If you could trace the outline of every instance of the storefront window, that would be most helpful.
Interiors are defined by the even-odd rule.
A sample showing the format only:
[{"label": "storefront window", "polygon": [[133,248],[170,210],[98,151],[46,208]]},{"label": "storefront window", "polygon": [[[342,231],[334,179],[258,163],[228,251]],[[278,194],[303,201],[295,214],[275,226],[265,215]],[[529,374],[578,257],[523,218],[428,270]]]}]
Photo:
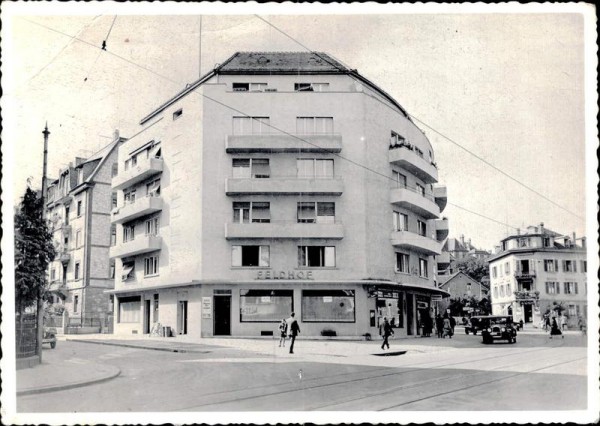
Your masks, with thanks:
[{"label": "storefront window", "polygon": [[353,290],[304,290],[302,293],[302,322],[355,322],[355,296]]},{"label": "storefront window", "polygon": [[141,299],[139,295],[135,297],[124,297],[119,299],[119,323],[140,323],[140,315]]},{"label": "storefront window", "polygon": [[399,328],[403,328],[403,318],[404,320],[402,298],[403,294],[395,291],[379,291],[377,294],[377,300],[376,302],[379,324],[383,323],[383,318],[386,317],[389,321],[392,327]]},{"label": "storefront window", "polygon": [[293,310],[293,290],[240,290],[240,322],[278,322],[282,319],[288,317]]}]

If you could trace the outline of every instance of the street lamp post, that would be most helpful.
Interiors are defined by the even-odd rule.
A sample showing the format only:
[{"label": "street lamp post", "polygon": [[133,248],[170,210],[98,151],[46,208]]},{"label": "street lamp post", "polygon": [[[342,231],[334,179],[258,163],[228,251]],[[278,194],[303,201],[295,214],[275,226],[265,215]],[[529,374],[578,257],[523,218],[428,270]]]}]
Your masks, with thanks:
[{"label": "street lamp post", "polygon": [[[46,274],[44,273],[42,277],[42,283],[43,285],[38,288],[37,307],[37,342],[36,351],[40,364],[42,361],[42,347],[44,323],[43,314],[43,289],[45,288],[46,280]],[[47,126],[47,121],[43,131],[44,139],[43,162],[42,189],[41,191],[42,213],[42,220],[46,219],[46,212],[45,208],[46,203],[47,183],[46,175],[47,175],[48,138],[50,133]]]}]

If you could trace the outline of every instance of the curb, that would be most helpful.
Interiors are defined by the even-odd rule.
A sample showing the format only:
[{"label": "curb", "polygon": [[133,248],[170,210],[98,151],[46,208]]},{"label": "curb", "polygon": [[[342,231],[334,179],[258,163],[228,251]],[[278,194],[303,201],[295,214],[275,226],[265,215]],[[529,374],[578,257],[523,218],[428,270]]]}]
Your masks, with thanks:
[{"label": "curb", "polygon": [[109,342],[97,340],[75,339],[67,339],[68,341],[84,343],[97,344],[102,345],[124,347],[137,349],[141,349],[161,351],[169,352],[182,353],[211,353],[211,351],[193,350],[184,349],[180,348],[165,348],[159,347],[143,346],[125,343]]},{"label": "curb", "polygon": [[21,390],[16,392],[18,397],[19,396],[29,395],[64,390],[81,387],[104,382],[112,379],[117,377],[121,374],[121,370],[115,366],[116,371],[106,376],[97,379],[93,379],[85,381],[78,382],[61,385],[52,385],[44,387],[38,388],[33,388]]}]

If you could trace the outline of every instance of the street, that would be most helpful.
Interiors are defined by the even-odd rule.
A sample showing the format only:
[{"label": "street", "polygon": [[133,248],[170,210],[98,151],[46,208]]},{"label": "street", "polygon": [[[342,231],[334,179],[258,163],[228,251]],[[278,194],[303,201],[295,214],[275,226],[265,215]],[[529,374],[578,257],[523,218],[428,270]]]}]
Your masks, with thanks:
[{"label": "street", "polygon": [[[273,341],[261,342],[273,345],[277,355],[244,351],[231,347],[209,344],[195,345],[197,352],[180,353],[77,342],[61,341],[55,350],[44,353],[49,362],[79,363],[94,362],[112,364],[121,369],[121,375],[109,381],[80,388],[17,397],[18,412],[236,411],[303,411],[322,410],[345,411],[424,410],[563,410],[584,409],[586,405],[586,350],[583,338],[577,335],[567,335],[565,339],[551,340],[540,334],[521,335],[518,344],[481,345],[481,337],[457,333],[453,339],[407,339],[392,341],[391,353],[400,353],[403,346],[413,348],[402,355],[380,356],[379,342],[352,342],[357,345],[369,345],[373,353],[364,355],[332,356],[325,354],[302,355],[303,344],[313,347],[324,343],[298,341],[297,355],[289,355]],[[522,398],[533,394],[536,398]]]}]

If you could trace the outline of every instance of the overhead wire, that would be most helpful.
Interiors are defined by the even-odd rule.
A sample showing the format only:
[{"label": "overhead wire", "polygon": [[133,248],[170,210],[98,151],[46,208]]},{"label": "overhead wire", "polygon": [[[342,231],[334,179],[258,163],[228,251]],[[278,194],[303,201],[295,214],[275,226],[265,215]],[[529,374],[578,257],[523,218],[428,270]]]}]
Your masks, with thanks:
[{"label": "overhead wire", "polygon": [[[271,124],[267,123],[261,121],[261,123],[277,131],[300,141],[306,143],[357,166],[363,169],[371,172],[379,176],[395,182],[394,178],[332,151],[318,145],[294,134],[290,133]],[[122,60],[136,67],[144,70],[170,82],[179,85],[183,83],[175,80],[174,80],[155,71],[110,51],[105,51],[110,55]],[[215,99],[203,93],[194,90],[190,91],[195,93],[211,101],[251,119],[258,121],[256,117],[253,117],[240,110]],[[68,37],[74,38],[78,41],[95,48],[99,48],[91,43],[50,27],[25,18],[21,18],[35,25],[38,25],[52,31]],[[480,213],[476,213],[471,210],[453,203],[446,203],[455,207],[502,225],[515,229],[519,229],[511,225],[489,217]],[[420,193],[416,187],[409,187],[407,184],[407,189]],[[132,138],[141,132],[129,137]]]}]

